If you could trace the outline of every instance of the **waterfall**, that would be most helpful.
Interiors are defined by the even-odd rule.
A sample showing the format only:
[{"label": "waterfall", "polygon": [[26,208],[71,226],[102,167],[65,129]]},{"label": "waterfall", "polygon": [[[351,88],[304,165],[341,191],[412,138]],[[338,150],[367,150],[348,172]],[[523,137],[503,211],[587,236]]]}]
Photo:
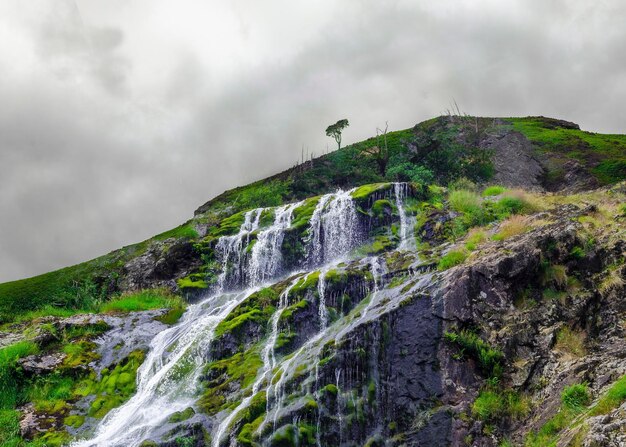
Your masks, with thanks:
[{"label": "waterfall", "polygon": [[400,220],[400,230],[399,228],[400,243],[397,249],[404,250],[412,249],[412,241],[414,240],[413,231],[414,224],[413,219],[409,218],[404,207],[404,200],[408,194],[408,185],[405,183],[394,183],[394,192],[396,204]]},{"label": "waterfall", "polygon": [[315,209],[310,222],[310,237],[308,251],[308,260],[311,266],[326,263],[345,255],[354,248],[359,239],[357,211],[351,194],[355,190],[339,191],[333,194],[328,194],[321,197]]},{"label": "waterfall", "polygon": [[263,366],[253,385],[251,394],[242,401],[225,419],[220,422],[212,442],[212,447],[219,447],[224,436],[231,423],[238,414],[250,405],[250,403],[254,397],[259,391],[269,372],[273,370],[275,363],[274,351],[279,332],[278,326],[280,317],[288,304],[289,291],[303,278],[299,276],[282,292],[279,298],[279,306],[273,315],[270,322],[271,332],[262,352],[262,356]]},{"label": "waterfall", "polygon": [[75,442],[74,447],[118,446],[131,447],[137,446],[153,432],[166,424],[169,417],[177,411],[181,411],[195,403],[199,379],[208,346],[212,339],[216,326],[239,304],[256,290],[248,290],[235,294],[214,295],[197,304],[190,306],[180,323],[159,333],[151,342],[149,354],[137,372],[137,390],[134,396],[124,404],[108,413],[99,425],[93,439]]},{"label": "waterfall", "polygon": [[[144,440],[164,435],[163,430],[171,428],[168,422],[170,415],[194,405],[198,397],[207,354],[214,337],[215,328],[239,305],[258,289],[255,285],[264,283],[285,273],[281,251],[285,233],[290,228],[294,211],[303,203],[295,203],[276,208],[273,224],[264,230],[259,228],[263,208],[247,211],[237,233],[233,235],[220,237],[215,246],[216,260],[222,265],[216,288],[211,296],[189,307],[179,323],[161,332],[153,339],[146,359],[137,372],[137,391],[131,399],[110,413],[100,422],[92,439],[74,442],[75,447],[136,447]],[[312,337],[291,356],[279,363],[275,357],[275,347],[279,334],[279,319],[289,304],[289,294],[294,286],[309,277],[299,274],[280,295],[278,306],[269,323],[270,332],[262,351],[263,366],[258,372],[250,394],[216,426],[213,438],[213,447],[219,446],[224,440],[232,422],[249,406],[254,395],[266,387],[268,411],[265,419],[270,420],[270,408],[273,403],[273,421],[275,425],[280,416],[287,396],[285,389],[288,380],[293,377],[299,357],[305,350],[309,350],[326,334],[328,326],[328,310],[326,306],[326,280],[328,267],[322,269],[318,282],[320,331]],[[350,191],[339,191],[321,197],[311,217],[305,265],[319,265],[340,259],[348,254],[360,240],[357,212]],[[245,252],[255,233],[256,240],[249,254]],[[278,373],[272,373],[278,365]]]},{"label": "waterfall", "polygon": [[286,229],[291,225],[293,211],[303,204],[299,202],[290,205],[282,206],[276,209],[274,222],[272,226],[258,233],[256,242],[253,247],[249,266],[248,270],[249,280],[252,284],[259,284],[274,277],[279,271],[282,266],[282,256],[281,249]]}]

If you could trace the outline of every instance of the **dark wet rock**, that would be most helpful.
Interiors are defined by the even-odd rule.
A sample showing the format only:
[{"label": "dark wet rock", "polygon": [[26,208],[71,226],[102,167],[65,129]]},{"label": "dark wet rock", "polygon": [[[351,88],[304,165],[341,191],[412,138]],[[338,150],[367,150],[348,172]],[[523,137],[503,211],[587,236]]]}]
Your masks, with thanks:
[{"label": "dark wet rock", "polygon": [[202,265],[200,254],[195,251],[192,242],[186,240],[169,239],[153,242],[145,253],[131,260],[124,266],[123,277],[121,284],[123,290],[135,290],[145,288],[166,287],[177,291],[176,279],[184,277]]}]

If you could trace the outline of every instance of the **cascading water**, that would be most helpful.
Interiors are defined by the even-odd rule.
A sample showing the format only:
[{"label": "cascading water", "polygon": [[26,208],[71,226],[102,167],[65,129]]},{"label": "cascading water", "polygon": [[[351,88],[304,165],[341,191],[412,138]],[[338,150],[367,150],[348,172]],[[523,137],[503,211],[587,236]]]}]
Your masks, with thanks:
[{"label": "cascading water", "polygon": [[282,257],[281,248],[286,230],[291,224],[293,213],[295,209],[303,204],[300,202],[289,205],[283,206],[276,209],[274,222],[272,226],[258,233],[256,242],[253,246],[248,270],[249,280],[252,284],[260,284],[271,278],[275,277],[282,265]]},{"label": "cascading water", "polygon": [[[270,280],[283,273],[281,248],[285,232],[291,225],[293,211],[302,204],[298,203],[275,208],[275,221],[268,229],[258,231],[263,208],[247,211],[237,234],[220,238],[214,249],[222,268],[214,295],[196,304],[191,305],[179,323],[162,332],[152,341],[148,355],[137,374],[137,392],[129,401],[109,413],[98,426],[92,439],[74,442],[75,447],[136,447],[144,440],[164,435],[160,429],[170,427],[167,421],[172,414],[194,405],[198,397],[200,380],[216,327],[240,304],[256,290],[250,287]],[[252,398],[266,382],[268,409],[274,401],[274,424],[280,415],[285,399],[285,387],[288,378],[293,376],[294,362],[305,349],[310,349],[323,335],[328,325],[328,315],[325,303],[325,269],[318,283],[320,298],[320,331],[295,353],[279,364],[275,358],[274,348],[279,334],[278,325],[280,317],[287,306],[290,290],[306,276],[298,276],[280,296],[279,304],[270,321],[270,332],[262,354],[263,365],[252,388],[252,394],[244,398],[240,405],[221,421],[214,433],[213,446],[220,446],[233,419],[249,405]],[[349,253],[359,240],[357,212],[349,190],[323,196],[319,201],[310,222],[308,249],[305,265],[317,265],[341,258]],[[249,255],[245,253],[254,231],[257,239]],[[283,373],[277,381],[272,373],[277,365]],[[233,293],[224,293],[231,288]]]},{"label": "cascading water", "polygon": [[308,261],[313,265],[324,264],[343,256],[354,248],[359,239],[357,211],[352,196],[354,190],[340,191],[334,194],[329,194],[321,197],[311,218],[309,250]]},{"label": "cascading water", "polygon": [[212,339],[215,327],[240,303],[255,290],[249,290],[235,294],[226,294],[213,296],[197,304],[190,306],[180,323],[159,333],[152,342],[148,356],[137,372],[137,390],[135,395],[125,404],[109,413],[100,424],[93,439],[73,443],[75,447],[109,446],[135,447],[165,424],[169,416],[192,405],[197,398],[197,388],[205,354]]},{"label": "cascading water", "polygon": [[408,195],[408,185],[405,183],[394,183],[394,192],[396,204],[400,220],[400,228],[399,232],[400,238],[400,243],[398,249],[403,250],[407,250],[412,248],[413,234],[413,228],[414,224],[413,220],[408,216],[404,207],[404,200]]},{"label": "cascading water", "polygon": [[319,303],[318,310],[320,322],[320,330],[322,331],[327,328],[328,320],[328,311],[326,306],[325,293],[326,286],[325,277],[328,271],[328,267],[321,269],[318,279],[318,287]]}]

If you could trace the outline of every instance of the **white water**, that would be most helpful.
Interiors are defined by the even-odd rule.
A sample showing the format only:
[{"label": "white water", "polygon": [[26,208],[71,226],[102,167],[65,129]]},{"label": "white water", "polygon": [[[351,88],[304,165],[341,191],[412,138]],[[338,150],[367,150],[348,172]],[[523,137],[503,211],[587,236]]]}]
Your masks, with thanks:
[{"label": "white water", "polygon": [[328,321],[328,311],[326,306],[325,293],[326,286],[325,277],[330,267],[324,267],[320,272],[318,279],[318,287],[319,303],[318,310],[320,322],[320,332],[327,328]]},{"label": "white water", "polygon": [[260,284],[276,276],[279,272],[282,265],[282,256],[281,249],[286,229],[290,227],[294,210],[303,204],[300,202],[277,208],[275,212],[275,219],[273,225],[266,229],[258,233],[256,242],[253,247],[248,271],[249,279],[252,284]]},{"label": "white water", "polygon": [[414,224],[413,219],[409,218],[404,207],[404,200],[408,194],[408,185],[405,183],[394,183],[394,192],[396,204],[400,220],[400,227],[399,231],[400,239],[399,250],[408,250],[414,248],[412,245],[414,240],[413,232]]},{"label": "white water", "polygon": [[329,194],[321,197],[311,218],[309,250],[309,262],[313,265],[324,264],[343,256],[352,250],[358,242],[358,221],[356,208],[351,195],[354,190],[340,191],[334,194]]}]

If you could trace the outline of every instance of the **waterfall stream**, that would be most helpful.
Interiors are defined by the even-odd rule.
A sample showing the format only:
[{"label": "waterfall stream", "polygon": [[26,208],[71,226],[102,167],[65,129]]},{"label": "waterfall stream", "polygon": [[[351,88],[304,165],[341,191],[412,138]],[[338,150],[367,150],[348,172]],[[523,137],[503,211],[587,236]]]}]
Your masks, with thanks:
[{"label": "waterfall stream", "polygon": [[[190,305],[180,322],[157,335],[152,342],[146,360],[138,370],[136,394],[127,402],[107,415],[100,423],[91,439],[74,442],[75,447],[136,447],[145,439],[161,435],[160,428],[165,425],[172,414],[194,405],[200,393],[200,380],[216,327],[243,301],[262,286],[286,273],[281,252],[285,232],[290,228],[294,211],[301,206],[301,202],[275,208],[274,221],[268,228],[259,228],[263,208],[247,211],[237,234],[220,237],[215,247],[216,257],[222,268],[212,295],[196,304]],[[319,331],[290,356],[277,362],[274,349],[280,333],[279,322],[284,310],[289,306],[289,294],[299,282],[306,281],[310,274],[298,274],[279,296],[277,307],[269,321],[266,341],[261,353],[262,362],[250,391],[236,408],[214,426],[212,447],[224,446],[230,426],[237,416],[248,407],[256,394],[265,388],[267,399],[266,419],[258,430],[259,433],[268,421],[273,421],[274,427],[281,416],[285,402],[287,381],[292,377],[300,355],[309,350],[329,329],[326,301],[326,276],[332,263],[344,258],[361,241],[356,207],[350,191],[340,191],[320,197],[310,220],[304,265],[311,266],[325,265],[320,272],[317,287],[319,298]],[[396,183],[394,190],[401,226],[400,233],[403,243],[408,239],[410,224],[402,203],[406,195],[406,185]],[[374,295],[379,288],[385,269],[379,258],[369,258],[374,279]],[[364,316],[374,301],[372,295]],[[337,371],[338,386],[341,371]]]}]

